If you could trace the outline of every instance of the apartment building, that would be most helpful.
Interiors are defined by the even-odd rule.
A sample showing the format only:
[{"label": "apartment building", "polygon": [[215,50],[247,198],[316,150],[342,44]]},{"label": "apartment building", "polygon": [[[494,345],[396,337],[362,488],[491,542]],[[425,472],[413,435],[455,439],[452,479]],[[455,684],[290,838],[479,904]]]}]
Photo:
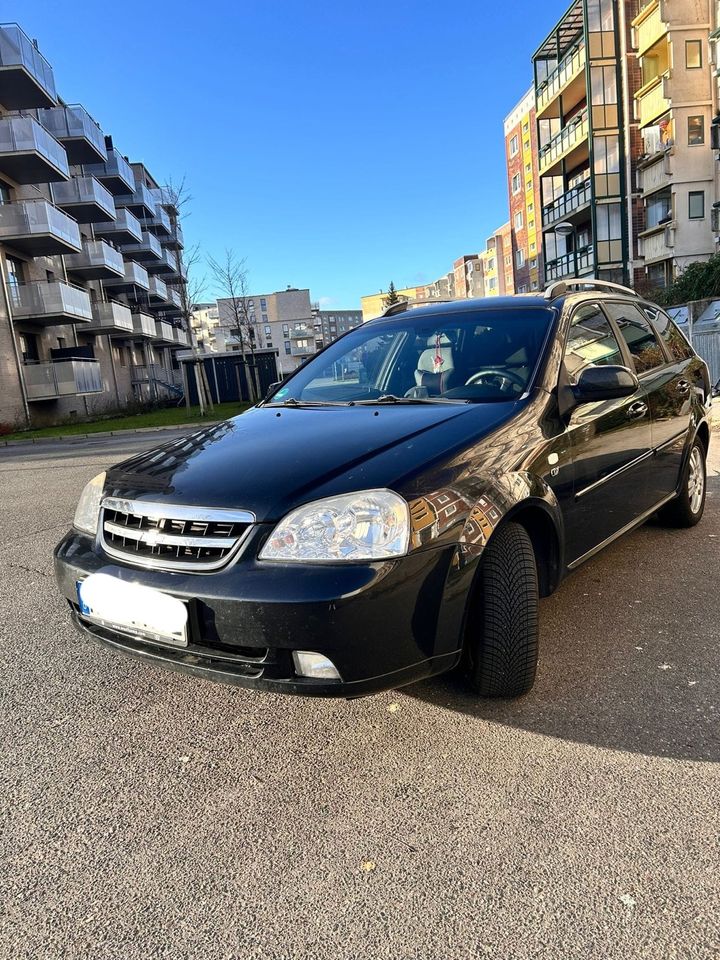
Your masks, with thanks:
[{"label": "apartment building", "polygon": [[321,349],[345,333],[363,323],[362,311],[354,310],[322,310],[317,307],[313,307],[313,320],[315,344],[316,349]]},{"label": "apartment building", "polygon": [[193,305],[190,322],[193,337],[199,351],[204,352],[213,352],[216,348],[216,329],[219,324],[219,310],[216,302],[198,303]]},{"label": "apartment building", "polygon": [[[652,0],[644,4],[632,22],[633,38],[638,64],[637,88],[634,95],[635,113],[641,140],[636,167],[636,180],[641,202],[637,223],[638,241],[638,276],[652,286],[666,286],[691,262],[708,258],[717,250],[712,215],[715,196],[716,160],[711,150],[715,85],[708,41],[716,5],[712,0]],[[715,132],[715,142],[720,147],[720,140]]]},{"label": "apartment building", "polygon": [[621,282],[630,280],[631,241],[627,211],[628,192],[627,73],[624,69],[627,55],[627,10],[637,5],[608,0],[576,0],[533,55],[538,143],[545,283],[571,276],[592,276]]},{"label": "apartment building", "polygon": [[309,289],[288,288],[274,293],[250,295],[246,298],[247,312],[247,329],[238,326],[236,312],[231,298],[222,298],[217,301],[218,324],[215,328],[215,347],[218,352],[241,351],[243,347],[243,331],[245,352],[250,350],[249,336],[255,347],[279,349],[278,372],[285,375],[296,369],[304,359],[316,352],[314,322]]},{"label": "apartment building", "polygon": [[485,249],[480,255],[482,266],[484,296],[488,297],[509,295],[515,293],[515,280],[512,229],[509,221],[495,231],[492,236],[487,239]]},{"label": "apartment building", "polygon": [[512,254],[514,261],[514,280],[515,292],[522,293],[538,290],[542,285],[543,277],[540,186],[539,181],[535,91],[532,86],[504,120],[505,147],[512,242]]},{"label": "apartment building", "polygon": [[[377,293],[364,296],[361,297],[361,306],[363,322],[377,317],[381,315],[385,309],[385,300],[387,296],[387,291],[381,290]],[[409,300],[420,300],[425,299],[425,293],[426,287],[422,286],[416,287],[408,287],[396,290],[397,295],[401,298]]]},{"label": "apartment building", "polygon": [[181,264],[182,235],[173,198],[141,164],[131,164],[81,105],[66,103],[57,93],[52,66],[17,24],[0,25],[0,268],[2,287],[0,302],[0,422],[14,426],[44,425],[62,418],[78,418],[177,391],[173,351],[188,344],[182,327],[180,286],[185,280]]}]

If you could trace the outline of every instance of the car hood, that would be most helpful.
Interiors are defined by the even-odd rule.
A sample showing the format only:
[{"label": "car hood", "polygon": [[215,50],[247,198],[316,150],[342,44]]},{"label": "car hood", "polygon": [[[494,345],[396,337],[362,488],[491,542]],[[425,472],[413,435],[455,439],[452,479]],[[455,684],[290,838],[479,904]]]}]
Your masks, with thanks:
[{"label": "car hood", "polygon": [[355,490],[389,487],[401,491],[458,451],[482,438],[511,415],[517,404],[499,403],[495,404],[445,404],[299,408],[259,407],[235,418],[204,429],[127,460],[108,472],[107,492],[114,495],[160,502],[251,510],[259,520],[275,520],[300,503]]}]

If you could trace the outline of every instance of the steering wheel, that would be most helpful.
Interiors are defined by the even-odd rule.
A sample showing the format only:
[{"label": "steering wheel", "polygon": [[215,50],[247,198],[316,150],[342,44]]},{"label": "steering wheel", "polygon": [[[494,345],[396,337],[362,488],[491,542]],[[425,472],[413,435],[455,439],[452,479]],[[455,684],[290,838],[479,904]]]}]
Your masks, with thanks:
[{"label": "steering wheel", "polygon": [[506,386],[516,385],[522,392],[526,385],[525,381],[521,376],[506,368],[486,368],[478,371],[471,376],[466,382],[466,386],[477,384],[484,380],[489,379],[499,382],[501,390],[505,390]]}]

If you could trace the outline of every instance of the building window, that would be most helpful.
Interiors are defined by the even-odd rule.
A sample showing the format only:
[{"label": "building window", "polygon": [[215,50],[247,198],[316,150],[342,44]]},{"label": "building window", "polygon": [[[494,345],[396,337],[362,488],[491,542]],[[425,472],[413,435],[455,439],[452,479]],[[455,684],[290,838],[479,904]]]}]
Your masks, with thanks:
[{"label": "building window", "polygon": [[702,68],[702,42],[699,40],[686,40],[685,45],[685,51],[686,65],[687,69],[697,69]]},{"label": "building window", "polygon": [[8,185],[4,182],[0,180],[0,204],[4,205],[5,204],[9,203],[11,199],[10,194],[10,189]]},{"label": "building window", "polygon": [[494,258],[490,258],[488,261],[488,271],[491,271],[495,270],[495,266],[496,266]]},{"label": "building window", "polygon": [[265,329],[265,335],[266,339],[267,339],[271,338],[272,334],[272,330],[270,326],[266,324]]},{"label": "building window", "polygon": [[283,334],[286,338],[287,337],[289,333],[289,325],[285,322],[282,327]]},{"label": "building window", "polygon": [[516,194],[520,191],[521,187],[521,179],[519,174],[515,174],[512,178],[512,193]]},{"label": "building window", "polygon": [[529,151],[530,149],[530,141],[529,139],[525,141],[524,142],[524,147],[525,151]]},{"label": "building window", "polygon": [[524,219],[522,211],[520,211],[515,214],[514,219],[514,227],[516,231],[522,230],[524,223]]},{"label": "building window", "polygon": [[700,115],[688,117],[688,145],[701,145],[705,143],[704,130],[704,117]]},{"label": "building window", "polygon": [[588,20],[588,28],[590,32],[611,32],[614,28],[613,5],[613,0],[588,0],[587,6]]},{"label": "building window", "polygon": [[705,195],[704,191],[689,191],[689,219],[703,219],[705,216]]},{"label": "building window", "polygon": [[488,283],[488,287],[491,291],[492,290],[496,289],[497,285],[497,279],[493,277],[489,279]]},{"label": "building window", "polygon": [[537,268],[538,264],[538,262],[537,258],[533,258],[530,263],[531,268],[533,269]]},{"label": "building window", "polygon": [[521,269],[525,263],[525,257],[523,249],[518,249],[515,254],[516,262],[516,266]]},{"label": "building window", "polygon": [[261,310],[264,311],[267,309],[267,303],[266,298],[261,298],[260,300],[261,306]]},{"label": "building window", "polygon": [[519,151],[519,143],[518,136],[514,135],[510,140],[509,148],[510,158],[516,156]]},{"label": "building window", "polygon": [[291,354],[291,343],[289,340],[285,340],[284,343],[284,348],[286,356]]},{"label": "building window", "polygon": [[523,133],[527,133],[529,130],[529,123],[527,122],[526,121],[523,125]]}]

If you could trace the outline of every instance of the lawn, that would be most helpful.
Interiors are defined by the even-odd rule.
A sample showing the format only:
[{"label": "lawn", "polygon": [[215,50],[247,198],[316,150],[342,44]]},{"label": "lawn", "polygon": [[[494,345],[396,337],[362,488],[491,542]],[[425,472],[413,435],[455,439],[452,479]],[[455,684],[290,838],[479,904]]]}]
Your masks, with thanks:
[{"label": "lawn", "polygon": [[0,437],[0,444],[6,440],[31,439],[139,429],[143,428],[162,427],[192,423],[212,422],[229,418],[238,415],[248,408],[249,404],[233,403],[215,404],[215,408],[204,419],[200,415],[200,408],[196,406],[189,409],[185,406],[160,409],[144,413],[102,419],[89,422],[75,422],[63,425],[16,432]]}]

